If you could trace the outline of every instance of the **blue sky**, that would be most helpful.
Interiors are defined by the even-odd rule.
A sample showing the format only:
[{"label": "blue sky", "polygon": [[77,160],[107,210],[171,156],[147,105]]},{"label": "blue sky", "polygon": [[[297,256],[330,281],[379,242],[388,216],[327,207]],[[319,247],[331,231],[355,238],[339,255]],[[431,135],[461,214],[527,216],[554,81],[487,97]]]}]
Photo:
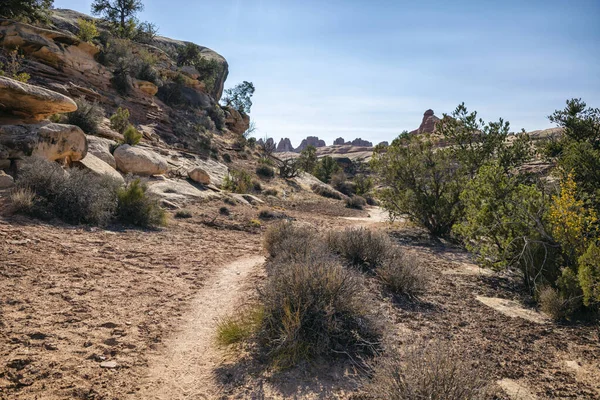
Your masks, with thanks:
[{"label": "blue sky", "polygon": [[[256,87],[251,115],[260,130],[256,136],[289,137],[296,147],[305,136],[318,136],[329,144],[340,135],[347,140],[359,137],[375,142],[391,140],[401,132],[418,128],[424,111],[430,107],[439,115],[452,111],[461,101],[487,121],[501,117],[511,122],[512,130],[534,130],[553,126],[545,117],[571,97],[581,97],[591,106],[600,107],[600,0],[445,1],[341,0],[312,1],[238,0],[204,1],[174,0],[146,0],[140,19],[157,23],[160,35],[194,42],[211,48],[228,59],[230,70],[227,87],[245,80],[253,81]],[[89,13],[91,0],[55,0],[55,6]]]}]

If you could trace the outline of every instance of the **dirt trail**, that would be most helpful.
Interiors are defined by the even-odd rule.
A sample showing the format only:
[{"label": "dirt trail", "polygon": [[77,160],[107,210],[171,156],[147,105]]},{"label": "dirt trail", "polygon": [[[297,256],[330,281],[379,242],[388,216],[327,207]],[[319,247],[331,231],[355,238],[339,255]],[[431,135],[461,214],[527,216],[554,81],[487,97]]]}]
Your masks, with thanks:
[{"label": "dirt trail", "polygon": [[262,256],[252,256],[237,260],[221,268],[217,274],[207,282],[191,305],[191,311],[180,331],[165,343],[165,351],[151,357],[148,376],[141,385],[141,390],[133,397],[141,399],[169,400],[182,399],[212,399],[216,397],[219,389],[213,382],[212,369],[221,362],[222,354],[215,346],[215,334],[218,318],[230,314],[238,303],[241,286],[256,266],[265,261]]}]

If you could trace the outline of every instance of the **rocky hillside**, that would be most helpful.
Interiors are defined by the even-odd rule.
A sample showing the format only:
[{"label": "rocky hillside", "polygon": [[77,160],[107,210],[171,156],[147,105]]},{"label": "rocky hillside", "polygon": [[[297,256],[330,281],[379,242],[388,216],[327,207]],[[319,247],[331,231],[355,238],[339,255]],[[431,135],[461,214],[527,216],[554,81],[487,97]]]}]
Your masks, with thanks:
[{"label": "rocky hillside", "polygon": [[[188,183],[173,178],[186,177],[217,190],[228,172],[227,163],[237,159],[240,149],[234,144],[249,127],[249,116],[232,108],[218,105],[229,70],[227,60],[209,48],[163,37],[156,37],[146,44],[112,38],[98,20],[99,36],[88,43],[77,36],[80,17],[91,21],[90,17],[72,10],[53,10],[49,23],[42,27],[0,18],[0,60],[21,64],[20,69],[31,76],[27,83],[0,76],[0,168],[12,175],[17,173],[20,160],[31,155],[120,177],[127,174],[164,177],[152,180],[152,188],[170,200],[186,197],[205,197],[209,194]],[[122,133],[112,128],[109,119],[119,108],[130,110],[129,122],[144,136],[138,145],[119,145],[124,139]],[[66,115],[79,109],[77,104],[93,105],[100,113],[98,127],[88,131],[72,124]],[[191,47],[196,50],[197,68],[181,61],[182,50]]]}]

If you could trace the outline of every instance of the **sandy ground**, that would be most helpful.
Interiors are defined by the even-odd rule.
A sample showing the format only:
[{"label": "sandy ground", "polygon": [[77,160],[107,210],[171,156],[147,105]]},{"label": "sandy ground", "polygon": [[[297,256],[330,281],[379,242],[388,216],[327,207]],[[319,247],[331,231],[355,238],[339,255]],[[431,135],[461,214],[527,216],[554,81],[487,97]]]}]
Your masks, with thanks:
[{"label": "sandy ground", "polygon": [[[216,320],[242,305],[262,282],[260,233],[270,222],[264,222],[262,228],[251,228],[248,221],[256,217],[259,208],[232,207],[232,217],[220,217],[207,226],[223,203],[215,202],[192,207],[194,218],[174,221],[163,231],[107,230],[42,223],[21,217],[0,217],[0,399],[246,399],[305,398],[309,399],[350,398],[361,391],[363,375],[350,364],[313,365],[276,373],[252,358],[244,348],[222,349],[213,342]],[[431,273],[431,288],[417,301],[393,299],[374,282],[370,282],[380,307],[378,311],[397,345],[413,339],[428,341],[448,340],[490,362],[504,392],[501,398],[523,399],[546,398],[592,399],[600,397],[600,334],[598,326],[583,323],[557,324],[546,319],[530,306],[518,282],[510,277],[481,271],[464,252],[403,224],[389,224],[377,210],[353,211],[332,200],[294,196],[286,200],[272,200],[269,206],[293,218],[321,229],[337,229],[359,225],[387,231],[406,251],[415,253]]]}]

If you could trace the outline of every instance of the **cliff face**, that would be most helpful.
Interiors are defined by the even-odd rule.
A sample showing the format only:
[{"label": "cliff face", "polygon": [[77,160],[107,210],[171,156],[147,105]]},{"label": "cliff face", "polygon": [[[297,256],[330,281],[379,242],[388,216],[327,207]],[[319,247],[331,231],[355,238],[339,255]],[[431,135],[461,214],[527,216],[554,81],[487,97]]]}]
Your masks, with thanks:
[{"label": "cliff face", "polygon": [[291,142],[289,138],[282,138],[279,142],[276,149],[277,152],[294,152],[295,150],[291,143]]}]

